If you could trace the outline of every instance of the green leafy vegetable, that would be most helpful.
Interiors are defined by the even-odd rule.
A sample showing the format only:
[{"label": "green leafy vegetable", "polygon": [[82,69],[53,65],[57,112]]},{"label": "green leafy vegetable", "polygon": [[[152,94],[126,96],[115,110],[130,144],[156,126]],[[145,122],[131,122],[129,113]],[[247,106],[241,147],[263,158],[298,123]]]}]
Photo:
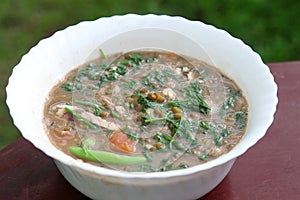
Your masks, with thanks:
[{"label": "green leafy vegetable", "polygon": [[73,84],[71,83],[66,83],[61,86],[61,87],[64,91],[69,92],[73,92],[74,91]]},{"label": "green leafy vegetable", "polygon": [[177,107],[181,109],[186,108],[186,107],[185,105],[191,100],[187,99],[182,99],[184,100],[179,100],[169,101],[166,105],[166,107]]},{"label": "green leafy vegetable", "polygon": [[221,146],[222,144],[223,139],[229,136],[230,135],[230,131],[223,125],[213,121],[209,122],[202,121],[199,123],[199,127],[202,128],[202,132],[205,134],[209,134],[213,135],[215,144],[218,146]]},{"label": "green leafy vegetable", "polygon": [[137,101],[140,105],[142,105],[141,111],[144,112],[147,110],[145,109],[151,108],[155,108],[162,107],[163,105],[163,104],[153,101],[150,100],[145,97],[146,96],[140,95]]},{"label": "green leafy vegetable", "polygon": [[201,156],[200,154],[198,158],[201,160],[205,161],[209,160],[210,156],[209,154],[201,154]]},{"label": "green leafy vegetable", "polygon": [[178,167],[178,168],[183,169],[185,169],[189,167],[190,166],[186,163],[180,163]]},{"label": "green leafy vegetable", "polygon": [[125,75],[127,72],[127,67],[124,65],[119,63],[117,66],[116,71],[117,73],[121,75]]},{"label": "green leafy vegetable", "polygon": [[235,114],[235,123],[239,129],[242,129],[246,127],[246,122],[247,118],[246,113],[242,112],[239,112]]},{"label": "green leafy vegetable", "polygon": [[132,65],[136,66],[141,64],[142,60],[142,56],[139,54],[134,54],[130,56],[129,56],[127,60],[127,61],[114,62],[108,65],[101,62],[97,62],[89,63],[86,68],[83,69],[78,72],[74,80],[74,82],[76,89],[80,91],[81,90],[86,88],[87,87],[84,83],[87,77],[88,80],[98,82],[94,88],[89,88],[92,89],[98,89],[103,86],[103,84],[117,79],[121,76],[124,76],[128,71],[127,67]]},{"label": "green leafy vegetable", "polygon": [[143,59],[141,54],[133,53],[131,54],[126,54],[125,57],[130,63],[131,64],[135,67],[140,65]]},{"label": "green leafy vegetable", "polygon": [[125,88],[133,89],[136,84],[136,81],[135,80],[131,80],[130,82],[123,84],[119,85]]},{"label": "green leafy vegetable", "polygon": [[219,113],[219,116],[223,117],[224,116],[225,116],[227,111],[233,108],[234,108],[235,104],[236,98],[241,95],[241,92],[239,90],[235,90],[235,89],[231,87],[227,87],[228,96],[225,100]]},{"label": "green leafy vegetable", "polygon": [[89,101],[87,100],[82,100],[76,99],[75,98],[74,103],[82,105],[89,107],[93,110],[94,115],[99,116],[101,112],[102,112],[104,108],[98,101],[94,100]]},{"label": "green leafy vegetable", "polygon": [[184,90],[190,101],[186,104],[188,106],[186,106],[187,108],[197,110],[202,113],[207,114],[211,111],[211,109],[208,104],[204,101],[202,95],[201,96],[202,90],[200,87],[199,83],[195,82],[191,83],[190,83],[189,87],[185,88]]},{"label": "green leafy vegetable", "polygon": [[186,99],[178,100],[171,101],[166,104],[167,107],[171,107],[175,106],[179,108],[194,111],[200,112],[206,114],[208,114],[209,113],[211,109],[208,104],[204,101],[202,96],[201,94],[202,90],[198,84],[196,83],[191,83],[190,85],[180,90],[186,94]]},{"label": "green leafy vegetable", "polygon": [[172,149],[173,144],[176,149],[186,151],[185,147],[177,141],[173,139],[175,138],[165,133],[158,133],[154,136],[154,140],[155,139],[158,141],[168,145],[169,149]]},{"label": "green leafy vegetable", "polygon": [[162,71],[157,71],[151,72],[140,80],[142,84],[150,89],[154,89],[156,87],[153,84],[153,83],[157,83],[159,86],[163,86],[166,78],[172,78],[174,80],[178,81],[178,79],[173,73],[168,70],[160,70]]}]

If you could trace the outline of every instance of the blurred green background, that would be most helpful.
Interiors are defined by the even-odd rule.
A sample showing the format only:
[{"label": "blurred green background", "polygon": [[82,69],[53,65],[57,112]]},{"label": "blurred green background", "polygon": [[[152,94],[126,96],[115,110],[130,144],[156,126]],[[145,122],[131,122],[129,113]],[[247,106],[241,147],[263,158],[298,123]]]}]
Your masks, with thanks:
[{"label": "blurred green background", "polygon": [[[199,20],[217,27],[226,30],[232,35],[241,39],[259,53],[265,63],[296,60],[300,60],[300,13],[300,1],[290,0],[279,0],[275,1],[261,0],[200,0],[196,1],[192,0],[188,1],[176,0],[149,0],[147,1],[135,0],[37,0],[0,0],[0,82],[1,86],[0,97],[0,150],[20,136],[19,132],[14,126],[5,102],[6,97],[5,88],[12,69],[20,60],[22,56],[28,52],[31,47],[37,44],[39,40],[50,36],[56,31],[84,20],[94,20],[100,17],[113,15],[130,13],[143,14],[152,13],[157,14],[178,15],[193,20]],[[24,113],[24,120],[26,120],[26,113]]]}]

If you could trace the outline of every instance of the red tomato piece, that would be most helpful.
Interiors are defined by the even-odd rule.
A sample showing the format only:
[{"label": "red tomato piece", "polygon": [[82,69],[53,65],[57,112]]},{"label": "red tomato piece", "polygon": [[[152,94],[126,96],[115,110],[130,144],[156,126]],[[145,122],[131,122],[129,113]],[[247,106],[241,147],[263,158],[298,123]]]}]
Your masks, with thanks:
[{"label": "red tomato piece", "polygon": [[115,148],[121,151],[129,153],[135,152],[136,148],[137,141],[136,143],[136,141],[129,138],[128,137],[127,135],[122,132],[118,131],[115,132],[109,136],[109,140],[114,148]]}]

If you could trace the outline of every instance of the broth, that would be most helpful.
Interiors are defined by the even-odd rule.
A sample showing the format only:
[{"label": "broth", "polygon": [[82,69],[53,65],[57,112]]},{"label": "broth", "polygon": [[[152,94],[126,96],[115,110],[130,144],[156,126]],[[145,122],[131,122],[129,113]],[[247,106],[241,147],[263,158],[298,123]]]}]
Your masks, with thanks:
[{"label": "broth", "polygon": [[124,55],[112,55],[89,62],[71,71],[50,91],[49,96],[45,104],[44,119],[45,128],[52,143],[59,149],[67,154],[92,164],[118,170],[148,172],[166,171],[185,168],[201,164],[216,158],[228,152],[238,143],[245,133],[247,122],[247,103],[241,91],[235,83],[214,67],[209,65],[202,61],[191,58],[183,57],[173,53],[161,51],[139,51],[128,53]]}]

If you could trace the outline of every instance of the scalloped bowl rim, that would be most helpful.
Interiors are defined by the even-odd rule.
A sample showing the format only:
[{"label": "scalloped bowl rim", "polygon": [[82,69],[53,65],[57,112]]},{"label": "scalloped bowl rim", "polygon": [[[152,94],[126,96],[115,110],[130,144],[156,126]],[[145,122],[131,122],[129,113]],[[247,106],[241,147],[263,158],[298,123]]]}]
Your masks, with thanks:
[{"label": "scalloped bowl rim", "polygon": [[[103,17],[93,21],[84,21],[68,27],[63,30],[58,31],[48,38],[42,40],[25,55],[22,58],[19,64],[15,66],[6,89],[7,93],[7,104],[14,123],[21,132],[24,137],[32,143],[36,147],[41,150],[47,155],[71,167],[75,167],[93,174],[99,174],[117,177],[130,178],[164,178],[169,177],[189,175],[197,172],[206,170],[226,163],[245,153],[248,149],[258,142],[265,134],[270,125],[272,124],[278,100],[277,95],[277,86],[269,69],[262,61],[259,55],[252,50],[249,46],[245,44],[240,40],[231,36],[228,32],[203,23],[199,21],[191,21],[181,17],[176,16],[156,15],[151,14],[143,15],[128,14],[121,16]],[[203,164],[185,169],[164,172],[142,173],[132,173],[113,170],[91,165],[87,163],[81,162],[65,154],[56,148],[46,139],[36,134],[32,134],[32,127],[26,123],[24,123],[24,119],[21,115],[19,108],[21,107],[16,104],[20,101],[16,99],[17,95],[13,92],[21,86],[17,79],[26,71],[24,66],[37,54],[40,49],[68,33],[74,33],[83,28],[92,27],[95,25],[100,25],[103,23],[115,23],[133,20],[145,20],[152,21],[159,20],[165,23],[175,23],[183,25],[191,26],[195,28],[204,29],[219,36],[243,50],[260,71],[266,82],[268,89],[268,113],[262,118],[264,119],[258,126],[258,131],[256,135],[243,144],[243,141],[236,147],[228,153],[216,159]],[[136,27],[141,26],[138,23]]]}]

